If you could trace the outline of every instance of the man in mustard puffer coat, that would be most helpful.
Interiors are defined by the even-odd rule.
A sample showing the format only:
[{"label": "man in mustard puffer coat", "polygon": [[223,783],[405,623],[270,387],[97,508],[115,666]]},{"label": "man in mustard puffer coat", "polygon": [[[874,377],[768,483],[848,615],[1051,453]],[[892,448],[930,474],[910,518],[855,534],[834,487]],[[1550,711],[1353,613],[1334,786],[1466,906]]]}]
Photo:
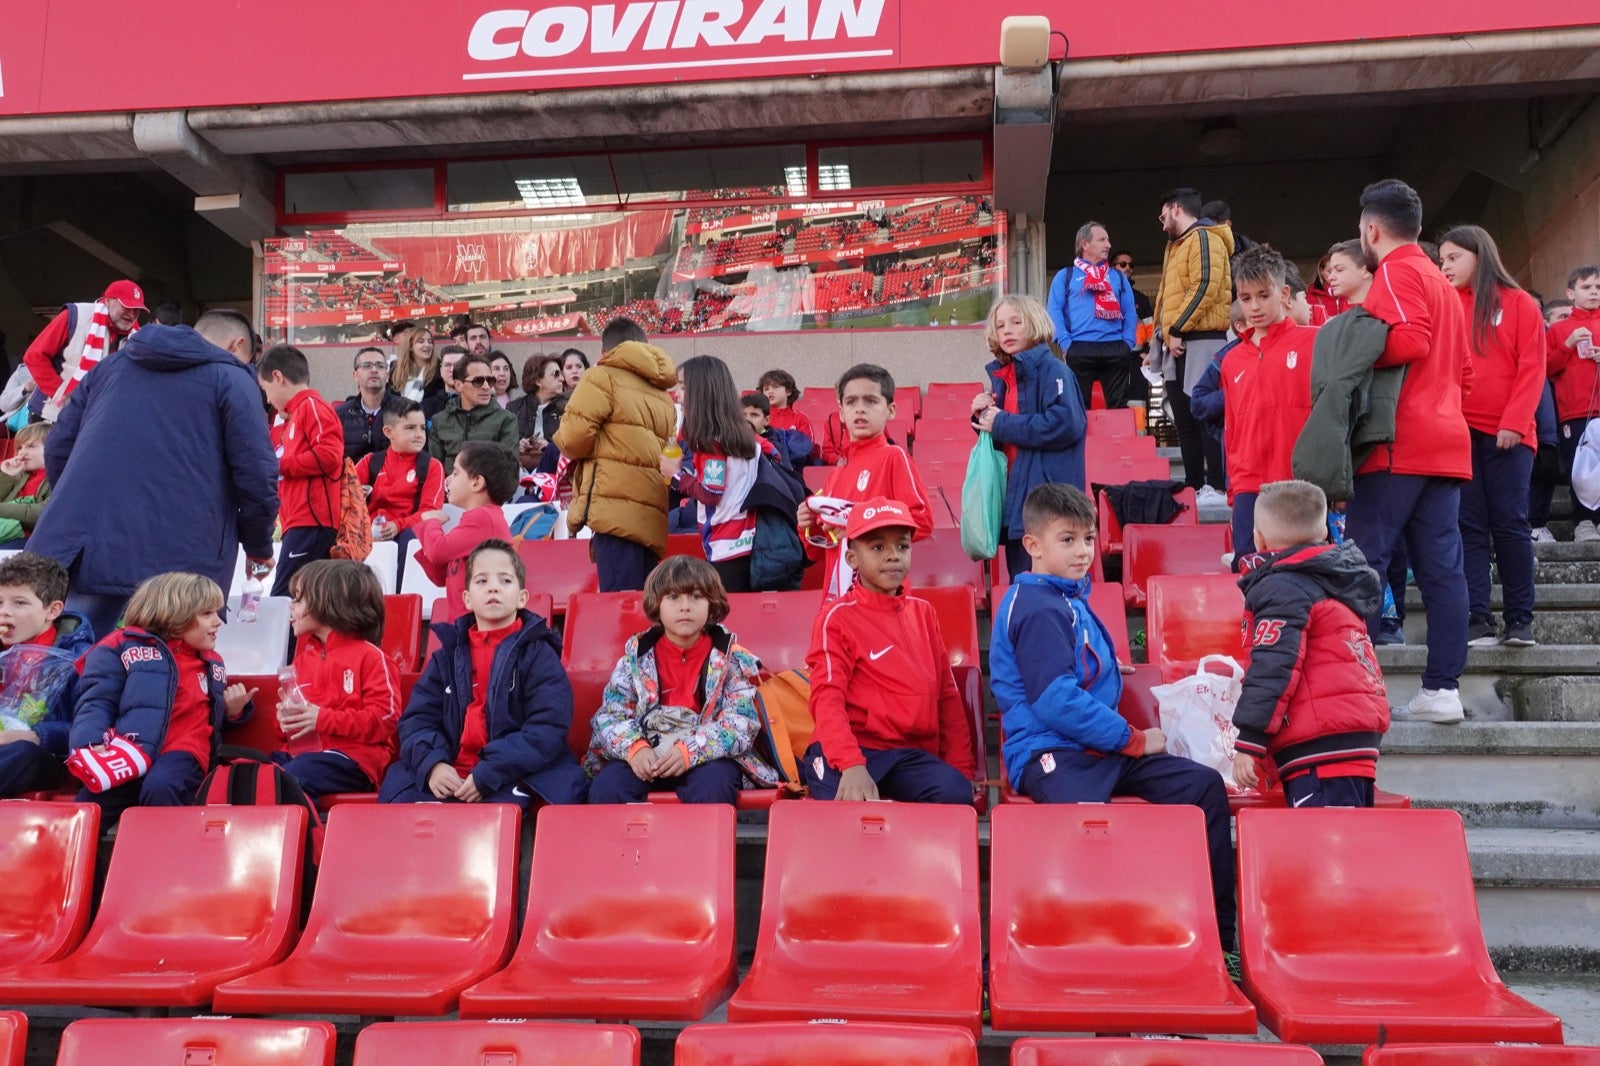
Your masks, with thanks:
[{"label": "man in mustard puffer coat", "polygon": [[602,352],[599,362],[583,375],[570,397],[552,443],[573,462],[573,497],[568,516],[568,529],[575,535],[586,525],[593,530],[593,552],[601,591],[642,591],[646,577],[666,551],[668,491],[660,473],[660,458],[676,432],[676,411],[667,390],[676,384],[676,370],[669,355],[648,343],[644,332],[631,318],[612,319],[601,334]]}]

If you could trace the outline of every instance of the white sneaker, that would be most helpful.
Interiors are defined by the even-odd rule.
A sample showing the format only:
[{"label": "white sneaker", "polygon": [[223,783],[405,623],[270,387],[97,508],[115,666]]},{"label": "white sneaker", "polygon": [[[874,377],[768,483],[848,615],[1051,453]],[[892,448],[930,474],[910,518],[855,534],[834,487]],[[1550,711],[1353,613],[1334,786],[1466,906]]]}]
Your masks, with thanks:
[{"label": "white sneaker", "polygon": [[1600,542],[1600,531],[1593,521],[1585,520],[1577,524],[1575,528],[1574,543],[1585,543]]},{"label": "white sneaker", "polygon": [[1231,569],[1233,565],[1236,555],[1233,551],[1223,554],[1220,558],[1221,565],[1227,568]]},{"label": "white sneaker", "polygon": [[1438,724],[1458,724],[1464,720],[1465,714],[1458,690],[1435,690],[1423,688],[1406,706],[1399,717],[1403,720],[1427,722]]},{"label": "white sneaker", "polygon": [[1531,531],[1531,538],[1532,542],[1537,543],[1552,543],[1556,542],[1556,538],[1548,527],[1539,527]]},{"label": "white sneaker", "polygon": [[[1195,493],[1198,506],[1215,506],[1226,505],[1227,501],[1226,494],[1208,485],[1204,485]],[[1600,533],[1596,533],[1595,539],[1600,539]]]}]

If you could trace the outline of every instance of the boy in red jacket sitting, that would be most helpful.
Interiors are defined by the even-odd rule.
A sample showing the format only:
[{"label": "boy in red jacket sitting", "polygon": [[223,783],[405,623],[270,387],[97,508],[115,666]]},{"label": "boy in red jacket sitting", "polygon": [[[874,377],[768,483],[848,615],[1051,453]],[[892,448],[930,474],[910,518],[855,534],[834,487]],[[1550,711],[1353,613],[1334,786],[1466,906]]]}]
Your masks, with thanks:
[{"label": "boy in red jacket sitting", "polygon": [[1246,630],[1251,636],[1250,660],[1233,719],[1239,730],[1234,768],[1238,785],[1257,786],[1256,758],[1272,757],[1291,807],[1372,807],[1379,744],[1391,721],[1386,691],[1365,621],[1381,604],[1382,584],[1354,543],[1328,544],[1326,498],[1319,486],[1291,479],[1263,486],[1255,507],[1254,544],[1260,554],[1243,558]]},{"label": "boy in red jacket sitting", "polygon": [[445,588],[444,606],[434,611],[433,623],[450,623],[466,612],[465,593],[468,576],[466,566],[468,558],[485,540],[511,541],[512,537],[501,507],[515,495],[520,475],[517,458],[508,446],[488,441],[474,441],[464,444],[446,481],[447,502],[464,510],[458,522],[447,533],[443,527],[450,514],[442,509],[423,512],[415,528],[421,546],[416,557],[429,579]]},{"label": "boy in red jacket sitting", "polygon": [[972,802],[976,772],[967,717],[952,674],[936,615],[929,602],[904,594],[902,587],[909,569],[915,520],[909,506],[880,496],[854,505],[847,529],[846,561],[855,575],[855,585],[826,607],[816,622],[807,660],[812,685],[810,708],[815,723],[814,740],[801,759],[800,774],[811,795],[820,799],[863,800],[886,799],[960,804]]},{"label": "boy in red jacket sitting", "polygon": [[341,483],[345,460],[343,425],[332,407],[310,385],[309,365],[303,352],[288,345],[277,345],[264,353],[256,371],[266,399],[285,421],[277,441],[282,542],[271,595],[289,596],[291,577],[301,566],[328,557],[337,537],[341,508]]},{"label": "boy in red jacket sitting", "polygon": [[[1571,315],[1551,327],[1548,334],[1547,373],[1552,383],[1559,426],[1557,438],[1565,476],[1570,479],[1571,469],[1578,445],[1590,419],[1600,415],[1600,401],[1596,397],[1596,379],[1600,372],[1600,343],[1594,334],[1600,330],[1600,266],[1588,265],[1573,270],[1569,277],[1566,294],[1573,307]],[[1600,511],[1584,507],[1574,495],[1575,542],[1600,541]]]}]

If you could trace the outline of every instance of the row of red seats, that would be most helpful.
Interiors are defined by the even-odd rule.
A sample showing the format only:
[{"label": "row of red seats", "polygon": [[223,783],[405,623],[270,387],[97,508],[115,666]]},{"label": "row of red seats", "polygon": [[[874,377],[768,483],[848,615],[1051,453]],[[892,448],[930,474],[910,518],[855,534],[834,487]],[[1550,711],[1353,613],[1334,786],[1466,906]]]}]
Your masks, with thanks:
[{"label": "row of red seats", "polygon": [[[524,931],[513,955],[519,812],[503,805],[339,807],[330,814],[320,876],[303,933],[295,938],[305,813],[294,807],[135,808],[124,816],[101,907],[80,945],[60,929],[82,927],[92,875],[96,809],[89,805],[0,804],[7,826],[5,960],[0,997],[11,1003],[195,1008],[250,1014],[442,1015],[630,1020],[698,1020],[735,985],[734,812],[714,806],[549,807],[539,813]],[[995,1028],[1109,1032],[1255,1033],[1257,1018],[1282,1040],[1304,1042],[1500,1040],[1560,1044],[1561,1020],[1510,992],[1497,976],[1482,938],[1461,819],[1454,811],[1244,810],[1238,820],[1243,994],[1226,978],[1212,910],[1201,814],[1189,806],[1001,806],[990,823],[989,998]],[[954,1025],[978,1034],[983,980],[977,818],[970,808],[904,804],[786,803],[772,809],[755,961],[727,1004],[731,1023],[822,1019]]]},{"label": "row of red seats", "polygon": [[[217,1066],[334,1066],[337,1036],[331,1023],[217,1018],[188,1019],[87,1019],[72,1023],[64,1032],[57,1066],[93,1066],[112,1061],[213,1063]],[[960,1029],[865,1023],[773,1023],[750,1025],[695,1025],[682,1030],[674,1045],[675,1066],[804,1066],[821,1060],[845,1066],[978,1066],[978,1051],[972,1035]],[[559,1066],[640,1066],[641,1040],[632,1027],[540,1023],[410,1022],[370,1024],[357,1035],[352,1066]],[[1314,1050],[1301,1046],[1200,1041],[1028,1038],[1013,1044],[1011,1066],[1318,1066],[1324,1061]],[[1365,1049],[1363,1066],[1593,1066],[1600,1061],[1600,1048],[1509,1047],[1502,1045],[1389,1045]],[[27,1018],[14,1012],[0,1016],[0,1063],[22,1066]]]}]

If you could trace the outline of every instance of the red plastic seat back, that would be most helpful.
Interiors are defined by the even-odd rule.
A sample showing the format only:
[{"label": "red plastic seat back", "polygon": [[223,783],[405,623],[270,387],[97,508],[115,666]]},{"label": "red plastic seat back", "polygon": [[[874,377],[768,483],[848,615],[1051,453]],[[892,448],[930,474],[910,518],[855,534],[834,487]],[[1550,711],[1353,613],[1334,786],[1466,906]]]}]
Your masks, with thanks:
[{"label": "red plastic seat back", "polygon": [[909,590],[909,594],[928,601],[935,609],[951,667],[978,667],[980,660],[980,647],[977,623],[975,598],[970,587],[959,586],[915,587]]},{"label": "red plastic seat back", "polygon": [[1140,729],[1158,728],[1160,724],[1159,704],[1151,689],[1163,682],[1160,667],[1152,664],[1141,664],[1133,667],[1133,673],[1123,676],[1123,692],[1118,708],[1119,714],[1135,728]]},{"label": "red plastic seat back", "polygon": [[1233,574],[1160,576],[1150,578],[1147,587],[1147,641],[1149,661],[1162,667],[1166,679],[1190,671],[1207,654],[1229,655],[1245,666],[1249,659],[1242,631],[1244,608],[1242,593]]},{"label": "red plastic seat back", "polygon": [[643,610],[643,594],[639,592],[622,592],[610,593],[587,592],[574,594],[568,602],[563,639],[563,663],[569,671],[604,672],[608,677],[622,655],[628,638],[650,627],[650,622]]},{"label": "red plastic seat back", "polygon": [[1323,1059],[1315,1050],[1304,1046],[1263,1043],[1239,1043],[1210,1040],[1185,1040],[1026,1038],[1013,1045],[1010,1066],[1235,1066],[1321,1066]]},{"label": "red plastic seat back", "polygon": [[964,586],[970,589],[975,599],[985,593],[983,569],[981,564],[969,558],[962,546],[959,529],[935,529],[930,537],[914,543],[907,581],[908,587],[920,588],[954,586]]},{"label": "red plastic seat back", "polygon": [[704,543],[699,533],[669,534],[666,553],[667,557],[679,555],[705,559]]},{"label": "red plastic seat back", "polygon": [[1503,1044],[1410,1044],[1391,1044],[1383,1047],[1369,1046],[1363,1054],[1362,1066],[1600,1066],[1600,1047],[1507,1045]]},{"label": "red plastic seat back", "polygon": [[276,715],[279,696],[279,683],[276,675],[229,675],[228,679],[230,683],[241,683],[249,690],[254,689],[257,693],[252,697],[253,711],[248,719],[237,724],[226,724],[220,741],[224,744],[251,748],[269,754],[277,750],[283,742]]},{"label": "red plastic seat back", "polygon": [[1131,524],[1123,528],[1124,558],[1123,582],[1136,601],[1145,598],[1147,581],[1153,576],[1184,574],[1227,574],[1228,568],[1221,558],[1227,550],[1227,524],[1165,525]]},{"label": "red plastic seat back", "polygon": [[[943,413],[936,416],[925,416],[916,422],[916,438],[919,447],[924,443],[935,445],[959,446],[969,453],[975,439],[971,423],[970,405],[963,406],[959,413]],[[903,443],[897,436],[896,443]]]},{"label": "red plastic seat back", "polygon": [[302,806],[252,806],[133,807],[122,816],[99,911],[80,951],[105,958],[122,959],[176,958],[184,964],[230,962],[289,943],[298,922],[307,813]]},{"label": "red plastic seat back", "polygon": [[676,1043],[674,1061],[677,1066],[813,1066],[819,1062],[833,1066],[976,1066],[978,1060],[975,1039],[969,1030],[947,1026],[924,1026],[862,1022],[767,1022],[735,1025],[696,1024],[682,1031]]},{"label": "red plastic seat back", "polygon": [[422,667],[422,597],[415,593],[384,595],[385,616],[381,647],[385,655],[395,661],[401,672],[417,672]]},{"label": "red plastic seat back", "polygon": [[834,468],[830,466],[807,466],[802,469],[802,477],[807,488],[814,493],[820,493],[824,487],[830,474]]},{"label": "red plastic seat back", "polygon": [[978,966],[980,950],[976,813],[971,807],[898,803],[778,803],[771,809],[757,956],[769,953],[817,974],[893,966],[930,973]]},{"label": "red plastic seat back", "polygon": [[[1098,548],[1100,555],[1120,555],[1123,549],[1123,528],[1107,496],[1102,493],[1096,496]],[[1182,508],[1169,524],[1178,525],[1194,525],[1198,523],[1196,491],[1191,487],[1185,487],[1173,496]]]},{"label": "red plastic seat back", "polygon": [[25,1061],[28,1024],[27,1016],[19,1011],[0,1012],[0,1066],[24,1066]]},{"label": "red plastic seat back", "polygon": [[[1123,484],[1139,481],[1164,480],[1170,477],[1171,470],[1169,461],[1158,456],[1146,456],[1086,455],[1085,465],[1087,486]],[[1138,440],[1146,440],[1151,438],[1131,438]]]},{"label": "red plastic seat back", "polygon": [[1119,663],[1130,664],[1132,660],[1123,587],[1119,582],[1095,581],[1091,586],[1088,601],[1090,608],[1109,632]]},{"label": "red plastic seat back", "polygon": [[1453,810],[1245,809],[1238,813],[1240,940],[1248,991],[1257,984],[1302,990],[1370,985],[1378,996],[1404,996],[1407,990],[1463,988],[1500,983],[1487,953],[1479,918],[1461,816]]},{"label": "red plastic seat back", "polygon": [[548,593],[557,611],[561,612],[573,594],[598,590],[598,574],[591,557],[591,542],[586,539],[523,541],[517,549],[527,571],[527,588],[531,594]]},{"label": "red plastic seat back", "polygon": [[353,1066],[509,1066],[639,1066],[641,1043],[638,1031],[631,1026],[519,1021],[513,1023],[477,1021],[379,1023],[365,1027],[356,1038]]},{"label": "red plastic seat back", "polygon": [[81,940],[88,923],[95,872],[95,849],[98,838],[99,806],[92,804],[40,802],[0,802],[0,968],[53,960],[65,954]]},{"label": "red plastic seat back", "polygon": [[504,958],[509,950],[514,922],[519,810],[509,803],[448,804],[340,805],[329,811],[322,862],[311,910],[296,955],[332,960],[334,965],[357,959],[369,963],[375,954],[391,957],[409,972],[450,969],[464,958]]},{"label": "red plastic seat back", "polygon": [[966,437],[950,436],[940,432],[927,431],[919,433],[918,442],[914,455],[916,463],[925,480],[927,476],[926,468],[930,464],[942,464],[960,468],[964,471],[975,441],[970,425],[962,423]]},{"label": "red plastic seat back", "polygon": [[213,1017],[150,1019],[89,1018],[70,1023],[62,1033],[56,1066],[103,1066],[107,1063],[231,1066],[333,1066],[337,1034],[332,1023],[317,1021],[286,1021]]},{"label": "red plastic seat back", "polygon": [[733,593],[728,595],[730,613],[724,624],[735,636],[738,643],[758,656],[766,670],[775,673],[790,669],[804,669],[813,626],[820,604],[816,592],[802,591],[767,593]]},{"label": "red plastic seat back", "polygon": [[710,956],[724,961],[731,974],[735,956],[734,885],[735,818],[733,808],[723,804],[608,804],[592,806],[552,806],[541,811],[533,851],[531,891],[517,958],[546,957],[554,964],[622,974],[648,966],[650,959]]},{"label": "red plastic seat back", "polygon": [[1127,408],[1109,409],[1098,408],[1089,410],[1087,414],[1086,437],[1132,437],[1137,435],[1137,424],[1133,411]]}]

